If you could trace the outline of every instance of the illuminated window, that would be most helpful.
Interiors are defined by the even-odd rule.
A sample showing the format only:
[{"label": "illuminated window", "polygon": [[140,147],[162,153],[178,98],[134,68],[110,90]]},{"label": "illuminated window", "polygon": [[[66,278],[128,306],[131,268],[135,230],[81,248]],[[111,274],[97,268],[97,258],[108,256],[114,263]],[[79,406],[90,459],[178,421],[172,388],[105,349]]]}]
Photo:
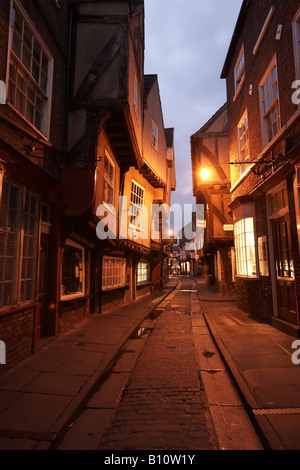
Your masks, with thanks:
[{"label": "illuminated window", "polygon": [[19,113],[44,135],[48,135],[50,122],[49,116],[50,96],[52,84],[52,60],[49,53],[39,37],[38,33],[22,8],[18,2],[14,2],[11,17],[11,43],[10,50],[9,81],[7,102],[13,106]]},{"label": "illuminated window", "polygon": [[141,261],[138,265],[137,270],[137,281],[138,285],[140,283],[146,282],[150,280],[150,267],[149,263],[145,261]]},{"label": "illuminated window", "polygon": [[126,281],[126,260],[122,258],[104,257],[102,264],[102,289],[105,290],[121,287],[125,285]]},{"label": "illuminated window", "polygon": [[157,151],[158,149],[158,127],[154,121],[152,121],[152,145]]},{"label": "illuminated window", "polygon": [[262,114],[263,134],[263,139],[264,145],[267,145],[275,136],[278,132],[280,128],[280,122],[279,101],[278,90],[277,67],[276,60],[274,60],[271,65],[268,69],[260,85],[260,94]]},{"label": "illuminated window", "polygon": [[267,247],[267,243],[266,236],[264,236],[258,238],[258,249],[259,261],[260,275],[263,276],[269,276],[268,262]]},{"label": "illuminated window", "polygon": [[247,164],[241,162],[245,162],[249,161],[250,157],[249,152],[249,137],[248,122],[248,118],[247,113],[245,113],[240,122],[238,126],[238,138],[239,160],[241,163],[240,162],[239,167],[240,175],[244,173],[247,168]]},{"label": "illuminated window", "polygon": [[130,216],[130,225],[142,231],[143,223],[143,212],[144,204],[145,190],[143,187],[133,180],[132,179],[131,190],[131,196],[129,212]]},{"label": "illuminated window", "polygon": [[79,297],[85,294],[85,252],[84,248],[71,240],[67,240],[66,244],[64,248],[63,256],[62,269],[62,279],[61,288],[62,300],[67,299],[74,297]]},{"label": "illuminated window", "polygon": [[253,277],[257,275],[256,262],[255,236],[254,233],[254,219],[252,217],[239,220],[234,225],[234,237],[236,260],[236,269],[237,275],[240,275],[249,277]]},{"label": "illuminated window", "polygon": [[106,204],[113,205],[114,203],[114,188],[115,170],[115,166],[112,161],[107,152],[105,152],[104,163],[104,201]]}]

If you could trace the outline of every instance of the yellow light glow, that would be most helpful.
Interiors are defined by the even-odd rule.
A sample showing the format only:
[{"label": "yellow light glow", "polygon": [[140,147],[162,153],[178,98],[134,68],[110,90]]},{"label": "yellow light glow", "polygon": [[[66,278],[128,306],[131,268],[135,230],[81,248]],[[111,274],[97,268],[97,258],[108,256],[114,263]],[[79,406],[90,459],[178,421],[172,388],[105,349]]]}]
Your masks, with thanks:
[{"label": "yellow light glow", "polygon": [[208,179],[210,176],[210,170],[206,168],[203,168],[200,173],[200,174],[203,180],[204,179]]},{"label": "yellow light glow", "polygon": [[169,236],[172,236],[173,235],[173,231],[170,229],[168,232]]}]

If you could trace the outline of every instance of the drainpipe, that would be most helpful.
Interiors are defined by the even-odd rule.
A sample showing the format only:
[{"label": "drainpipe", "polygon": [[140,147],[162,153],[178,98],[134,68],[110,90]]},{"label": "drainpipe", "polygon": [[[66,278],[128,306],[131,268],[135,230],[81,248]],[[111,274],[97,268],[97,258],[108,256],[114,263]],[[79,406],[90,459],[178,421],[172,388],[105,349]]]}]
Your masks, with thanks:
[{"label": "drainpipe", "polygon": [[78,4],[78,0],[68,0],[68,10],[69,30],[68,41],[67,64],[66,88],[65,107],[65,114],[64,137],[64,149],[66,153],[67,151],[68,127],[68,114],[69,102],[70,80],[70,69],[71,57],[72,35],[73,25],[74,11]]}]

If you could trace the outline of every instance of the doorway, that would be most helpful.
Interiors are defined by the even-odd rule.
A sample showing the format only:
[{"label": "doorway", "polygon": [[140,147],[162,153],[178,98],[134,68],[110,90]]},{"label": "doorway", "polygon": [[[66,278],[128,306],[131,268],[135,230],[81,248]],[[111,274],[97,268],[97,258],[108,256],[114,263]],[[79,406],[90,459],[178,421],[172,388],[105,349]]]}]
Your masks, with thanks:
[{"label": "doorway", "polygon": [[295,287],[294,264],[292,254],[289,215],[287,214],[283,216],[272,220],[272,226],[274,246],[273,245],[274,253],[276,280],[276,284],[278,308],[278,317],[283,320],[298,326],[296,291]]}]

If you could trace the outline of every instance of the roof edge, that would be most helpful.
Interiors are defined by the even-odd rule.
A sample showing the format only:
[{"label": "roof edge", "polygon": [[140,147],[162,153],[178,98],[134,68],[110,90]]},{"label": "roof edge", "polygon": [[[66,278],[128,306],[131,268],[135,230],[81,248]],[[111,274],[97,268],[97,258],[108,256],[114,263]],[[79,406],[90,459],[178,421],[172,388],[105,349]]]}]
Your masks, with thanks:
[{"label": "roof edge", "polygon": [[243,1],[238,17],[234,30],[227,54],[223,67],[220,78],[223,79],[227,77],[227,76],[231,61],[233,57],[241,32],[251,0],[243,0]]}]

